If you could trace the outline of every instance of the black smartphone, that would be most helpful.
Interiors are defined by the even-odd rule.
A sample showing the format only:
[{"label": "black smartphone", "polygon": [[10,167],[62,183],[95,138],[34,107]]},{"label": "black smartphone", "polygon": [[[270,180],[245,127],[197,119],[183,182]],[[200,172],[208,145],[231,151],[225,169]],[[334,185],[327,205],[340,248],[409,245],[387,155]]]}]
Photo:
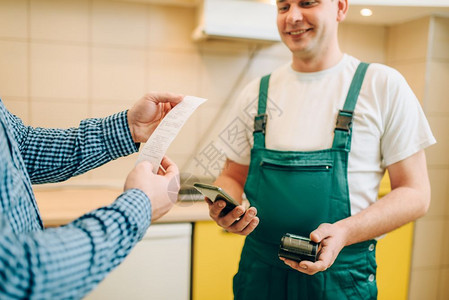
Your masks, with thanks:
[{"label": "black smartphone", "polygon": [[220,215],[221,216],[223,216],[227,214],[235,208],[235,207],[240,205],[240,204],[224,191],[222,188],[212,185],[200,183],[194,183],[193,186],[202,194],[213,202],[217,200],[223,200],[226,202],[226,206],[223,209]]}]

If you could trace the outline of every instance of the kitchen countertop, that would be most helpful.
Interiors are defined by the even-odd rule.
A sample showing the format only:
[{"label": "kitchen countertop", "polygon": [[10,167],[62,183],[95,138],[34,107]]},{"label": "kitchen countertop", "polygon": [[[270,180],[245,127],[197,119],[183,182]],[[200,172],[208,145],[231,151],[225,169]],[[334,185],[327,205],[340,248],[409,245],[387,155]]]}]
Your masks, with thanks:
[{"label": "kitchen countertop", "polygon": [[[36,190],[35,195],[45,227],[52,227],[67,224],[88,212],[110,204],[121,194],[122,190],[107,188],[53,188],[46,190]],[[165,216],[155,221],[157,223],[190,222],[210,220],[207,203],[204,201],[179,201],[174,206]]]},{"label": "kitchen countertop", "polygon": [[[55,187],[51,188],[39,188],[34,191],[41,215],[45,226],[50,227],[58,226],[66,224],[74,220],[88,212],[110,204],[122,193],[121,189],[106,187]],[[191,200],[178,201],[170,211],[163,217],[155,221],[155,223],[169,223],[184,222],[211,221],[207,204],[202,198],[192,194],[187,191],[187,194],[180,193],[180,199],[189,199]],[[380,186],[379,195],[381,197],[388,193],[390,189],[390,184],[388,176],[384,176]],[[250,206],[246,202],[245,206]]]}]

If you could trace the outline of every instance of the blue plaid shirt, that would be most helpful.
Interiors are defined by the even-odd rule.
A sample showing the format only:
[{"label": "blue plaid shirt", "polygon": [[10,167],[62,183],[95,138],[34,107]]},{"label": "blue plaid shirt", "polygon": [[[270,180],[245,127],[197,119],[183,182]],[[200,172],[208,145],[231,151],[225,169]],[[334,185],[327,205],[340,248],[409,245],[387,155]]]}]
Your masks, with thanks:
[{"label": "blue plaid shirt", "polygon": [[113,204],[88,213],[71,223],[65,226],[43,230],[43,225],[33,193],[31,184],[58,182],[83,173],[114,159],[137,151],[128,128],[126,111],[103,119],[87,119],[82,121],[79,128],[63,129],[49,129],[26,127],[20,119],[8,112],[0,99],[0,299],[80,299],[91,290],[115,267],[123,260],[137,242],[142,238],[150,223],[151,213],[151,203],[142,191],[136,189],[127,191],[120,195]]}]

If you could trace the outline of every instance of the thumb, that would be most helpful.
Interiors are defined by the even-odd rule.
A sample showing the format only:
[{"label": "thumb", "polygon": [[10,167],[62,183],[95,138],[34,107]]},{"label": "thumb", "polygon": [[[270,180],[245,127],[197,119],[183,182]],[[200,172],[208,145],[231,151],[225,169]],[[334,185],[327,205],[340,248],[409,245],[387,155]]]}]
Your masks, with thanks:
[{"label": "thumb", "polygon": [[311,240],[317,243],[321,242],[324,239],[329,236],[329,226],[330,224],[325,223],[323,224],[322,224],[315,230],[311,232],[310,237]]}]

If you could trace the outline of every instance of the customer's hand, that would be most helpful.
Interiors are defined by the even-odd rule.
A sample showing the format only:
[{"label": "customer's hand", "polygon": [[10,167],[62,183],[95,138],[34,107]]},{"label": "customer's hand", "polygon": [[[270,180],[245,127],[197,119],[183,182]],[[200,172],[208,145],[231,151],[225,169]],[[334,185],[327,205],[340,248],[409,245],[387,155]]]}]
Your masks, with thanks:
[{"label": "customer's hand", "polygon": [[152,164],[147,161],[144,161],[136,165],[133,170],[129,174],[125,183],[124,190],[133,189],[140,189],[148,196],[151,202],[152,210],[152,222],[161,217],[169,211],[177,200],[178,194],[180,188],[179,179],[179,171],[176,165],[168,158],[164,157],[161,163],[161,165],[165,171],[160,168],[157,175],[152,172]]},{"label": "customer's hand", "polygon": [[213,203],[208,199],[206,197],[206,201],[209,206],[209,212],[210,216],[216,223],[227,231],[230,232],[246,236],[252,232],[256,228],[259,223],[259,219],[256,215],[257,211],[255,207],[251,207],[245,211],[245,207],[241,205],[238,206],[224,216],[221,215],[221,212],[226,205],[225,201],[221,200],[218,200]]},{"label": "customer's hand", "polygon": [[182,101],[184,96],[182,95],[165,92],[161,93],[153,92],[147,94],[137,101],[134,105],[128,112],[128,123],[134,143],[146,142],[151,134],[152,134],[160,122],[169,111],[177,104]]}]

